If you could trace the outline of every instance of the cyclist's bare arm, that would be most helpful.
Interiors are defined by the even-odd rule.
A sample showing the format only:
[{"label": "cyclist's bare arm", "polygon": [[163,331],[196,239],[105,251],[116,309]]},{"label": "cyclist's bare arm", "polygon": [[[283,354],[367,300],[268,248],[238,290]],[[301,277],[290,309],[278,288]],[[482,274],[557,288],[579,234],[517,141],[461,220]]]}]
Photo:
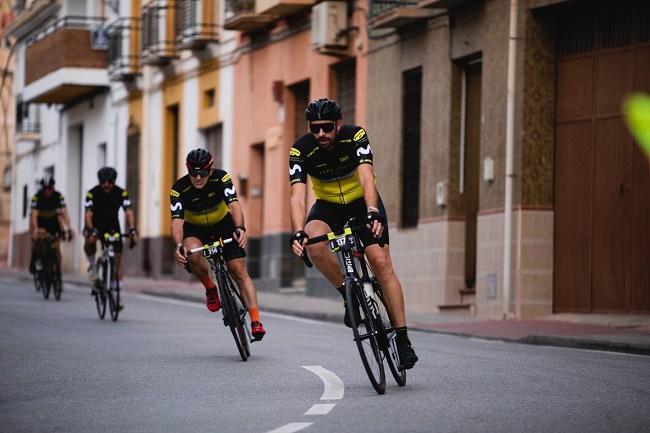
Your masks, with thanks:
[{"label": "cyclist's bare arm", "polygon": [[184,220],[181,218],[172,218],[171,228],[172,234],[173,239],[176,247],[175,257],[179,265],[183,266],[187,263],[187,259],[185,254],[181,253],[179,246],[183,244],[183,228]]},{"label": "cyclist's bare arm", "polygon": [[[235,226],[245,226],[244,221],[244,215],[241,206],[238,201],[232,201],[227,205],[232,217]],[[238,243],[241,248],[245,248],[248,240],[248,236],[246,232],[238,229],[236,239]]]},{"label": "cyclist's bare arm", "polygon": [[38,215],[38,211],[36,209],[32,209],[30,213],[29,227],[32,238],[32,239],[36,239],[37,232],[38,228],[37,219]]},{"label": "cyclist's bare arm", "polygon": [[92,221],[93,219],[93,211],[90,209],[86,209],[85,216],[85,225],[88,231],[90,231],[94,228],[93,225]]},{"label": "cyclist's bare arm", "polygon": [[[375,182],[374,170],[372,164],[360,164],[357,169],[358,171],[360,182],[364,192],[364,198],[368,211],[374,210],[378,212],[378,194]],[[384,229],[380,221],[374,221],[373,226],[371,230],[376,237],[380,237]]]},{"label": "cyclist's bare arm", "polygon": [[[305,199],[307,191],[306,183],[296,182],[291,186],[290,207],[290,213],[291,221],[294,232],[304,230],[306,209],[305,206]],[[307,239],[305,239],[302,246],[296,241],[293,242],[292,249],[296,255],[302,255],[303,246]]]}]

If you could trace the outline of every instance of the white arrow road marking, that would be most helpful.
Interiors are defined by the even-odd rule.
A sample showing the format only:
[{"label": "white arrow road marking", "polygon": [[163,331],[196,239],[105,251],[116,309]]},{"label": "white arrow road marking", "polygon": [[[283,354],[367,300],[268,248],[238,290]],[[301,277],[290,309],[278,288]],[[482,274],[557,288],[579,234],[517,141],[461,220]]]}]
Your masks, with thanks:
[{"label": "white arrow road marking", "polygon": [[297,432],[306,428],[313,424],[314,423],[290,423],[273,430],[268,432],[269,433],[292,433]]},{"label": "white arrow road marking", "polygon": [[304,414],[307,415],[326,415],[334,408],[336,404],[315,404]]},{"label": "white arrow road marking", "polygon": [[321,366],[301,366],[304,368],[312,372],[321,378],[324,384],[324,390],[320,400],[339,400],[343,398],[344,392],[344,385],[342,380],[335,374]]}]

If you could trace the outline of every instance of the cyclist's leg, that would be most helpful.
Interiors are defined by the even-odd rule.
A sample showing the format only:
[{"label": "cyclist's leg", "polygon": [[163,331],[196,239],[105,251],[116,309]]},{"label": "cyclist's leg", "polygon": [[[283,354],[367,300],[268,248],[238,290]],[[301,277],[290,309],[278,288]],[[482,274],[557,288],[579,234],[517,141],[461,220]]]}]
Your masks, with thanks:
[{"label": "cyclist's leg", "polygon": [[[215,312],[219,310],[221,306],[216,285],[210,276],[209,267],[207,262],[201,254],[193,254],[188,257],[188,266],[192,273],[202,284],[206,290],[206,303],[207,307],[211,312]],[[203,246],[208,240],[209,236],[206,229],[202,227],[192,225],[185,223],[184,226],[183,244],[186,251]]]},{"label": "cyclist's leg", "polygon": [[392,325],[396,328],[406,326],[405,312],[403,292],[401,284],[394,271],[388,244],[381,247],[377,244],[366,246],[365,253],[376,278],[380,282],[391,320]]},{"label": "cyclist's leg", "polygon": [[[311,260],[324,277],[336,288],[343,286],[343,276],[335,255],[330,252],[326,242],[321,242],[307,247],[307,251]],[[324,221],[316,219],[312,219],[305,225],[305,231],[309,237],[315,237],[332,231],[332,228]]]},{"label": "cyclist's leg", "polygon": [[251,332],[255,340],[261,340],[266,332],[260,320],[256,289],[254,284],[248,273],[244,257],[229,259],[226,257],[229,272],[235,280],[244,298],[251,321]]}]

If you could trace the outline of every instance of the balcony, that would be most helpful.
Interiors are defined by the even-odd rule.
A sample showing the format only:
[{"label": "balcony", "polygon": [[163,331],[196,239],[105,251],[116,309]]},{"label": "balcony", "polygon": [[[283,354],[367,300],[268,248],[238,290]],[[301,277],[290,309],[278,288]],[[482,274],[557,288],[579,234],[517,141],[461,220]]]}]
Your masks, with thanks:
[{"label": "balcony", "polygon": [[139,22],[138,18],[122,17],[112,23],[107,30],[109,40],[108,51],[108,74],[111,81],[132,81],[139,73],[139,51],[140,33]]},{"label": "balcony", "polygon": [[270,15],[283,16],[290,15],[301,10],[314,5],[316,0],[257,0],[255,8],[257,13],[261,14]]},{"label": "balcony", "polygon": [[275,17],[270,15],[263,15],[255,13],[255,0],[226,0],[226,7],[224,28],[228,30],[238,30],[247,33],[255,31],[268,25],[275,21]]},{"label": "balcony", "polygon": [[141,28],[141,60],[143,64],[157,66],[162,66],[168,64],[175,56],[174,8],[172,2],[164,0],[156,0],[142,7]]},{"label": "balcony", "polygon": [[65,104],[108,86],[106,42],[102,28],[103,19],[96,18],[67,16],[60,19],[42,29],[28,40],[25,55],[25,86],[22,93],[24,102]]},{"label": "balcony", "polygon": [[439,14],[436,10],[419,8],[417,0],[370,0],[370,26],[374,28],[396,28],[405,26],[413,23],[417,21],[425,20]]},{"label": "balcony", "polygon": [[213,8],[214,2],[209,0],[187,0],[176,3],[175,25],[176,35],[176,40],[179,49],[188,49],[199,50],[205,48],[208,43],[214,42],[218,42],[218,27],[216,24],[216,12]]},{"label": "balcony", "polygon": [[40,139],[41,127],[40,122],[27,122],[23,121],[23,122],[16,124],[15,133],[17,140],[36,140]]},{"label": "balcony", "polygon": [[472,2],[476,0],[420,0],[417,2],[419,7],[424,8],[428,8],[443,9],[447,10],[456,8],[465,4]]}]

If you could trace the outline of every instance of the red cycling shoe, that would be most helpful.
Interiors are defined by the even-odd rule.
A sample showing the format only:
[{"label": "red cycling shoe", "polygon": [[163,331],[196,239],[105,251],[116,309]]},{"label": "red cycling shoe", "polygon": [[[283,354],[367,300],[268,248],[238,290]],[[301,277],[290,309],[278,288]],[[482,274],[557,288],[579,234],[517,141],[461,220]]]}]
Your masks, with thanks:
[{"label": "red cycling shoe", "polygon": [[261,341],[264,336],[266,332],[261,322],[257,321],[253,321],[252,323],[251,321],[251,333],[253,337],[254,341]]},{"label": "red cycling shoe", "polygon": [[210,289],[206,289],[206,304],[209,311],[214,312],[218,311],[222,307],[218,296],[217,288],[215,287]]}]

